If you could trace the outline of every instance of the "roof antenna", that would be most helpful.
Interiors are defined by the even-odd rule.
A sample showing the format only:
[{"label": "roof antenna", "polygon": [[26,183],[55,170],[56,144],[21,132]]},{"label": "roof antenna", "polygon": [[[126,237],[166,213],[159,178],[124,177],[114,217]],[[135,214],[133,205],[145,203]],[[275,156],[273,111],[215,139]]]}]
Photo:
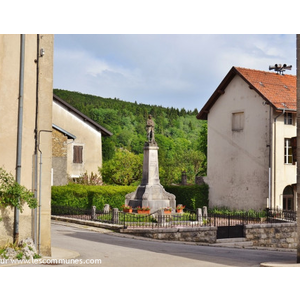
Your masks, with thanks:
[{"label": "roof antenna", "polygon": [[283,65],[279,64],[275,64],[274,66],[269,66],[269,70],[274,70],[278,73],[277,74],[285,75],[282,73],[286,71],[286,70],[290,70],[292,69],[292,65],[288,65],[284,64]]}]

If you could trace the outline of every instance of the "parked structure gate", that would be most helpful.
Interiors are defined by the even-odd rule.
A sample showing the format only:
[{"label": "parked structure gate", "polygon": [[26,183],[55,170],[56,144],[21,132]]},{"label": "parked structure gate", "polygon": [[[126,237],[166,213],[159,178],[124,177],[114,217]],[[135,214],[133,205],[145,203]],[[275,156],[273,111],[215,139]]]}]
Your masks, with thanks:
[{"label": "parked structure gate", "polygon": [[244,237],[244,223],[240,216],[238,215],[229,215],[225,214],[223,215],[214,215],[210,217],[211,221],[212,224],[217,227],[217,239],[230,238]]}]

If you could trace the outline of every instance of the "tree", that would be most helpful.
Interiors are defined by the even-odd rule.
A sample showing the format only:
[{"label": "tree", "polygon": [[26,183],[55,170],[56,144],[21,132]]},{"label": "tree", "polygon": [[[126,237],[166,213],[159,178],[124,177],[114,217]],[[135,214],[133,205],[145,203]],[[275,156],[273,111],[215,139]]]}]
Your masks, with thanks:
[{"label": "tree", "polygon": [[112,159],[115,153],[115,144],[113,140],[107,137],[102,139],[102,151],[103,159],[104,161],[108,161],[108,160]]},{"label": "tree", "polygon": [[125,149],[120,148],[116,151],[115,155],[112,159],[108,161],[103,163],[103,167],[98,169],[101,175],[102,175],[103,181],[108,184],[124,185],[128,186],[139,180],[141,180],[143,163],[142,160],[143,160],[142,155],[136,155]]},{"label": "tree", "polygon": [[207,155],[207,123],[204,123],[202,127],[200,132],[199,143],[199,150],[205,154],[206,157]]},{"label": "tree", "polygon": [[200,132],[199,143],[199,151],[203,153],[205,157],[202,161],[200,170],[199,174],[204,175],[206,175],[207,169],[207,123],[204,123],[202,127]]}]

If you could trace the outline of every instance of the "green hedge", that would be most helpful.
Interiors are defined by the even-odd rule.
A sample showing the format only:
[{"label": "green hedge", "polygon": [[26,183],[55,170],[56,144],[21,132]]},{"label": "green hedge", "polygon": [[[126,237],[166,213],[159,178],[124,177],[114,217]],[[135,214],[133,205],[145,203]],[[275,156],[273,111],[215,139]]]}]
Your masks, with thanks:
[{"label": "green hedge", "polygon": [[198,208],[202,208],[203,206],[207,206],[208,208],[208,203],[209,187],[206,183],[201,185],[181,186],[166,186],[165,189],[166,191],[175,195],[176,197],[176,203],[184,205],[186,208],[194,210],[194,209]]},{"label": "green hedge", "polygon": [[52,186],[52,205],[67,206],[85,208],[90,208],[95,205],[97,209],[102,210],[105,204],[108,204],[112,207],[121,209],[121,207],[125,202],[125,195],[131,192],[135,191],[136,187],[124,186],[92,186],[76,184],[71,184],[64,186]]},{"label": "green hedge", "polygon": [[[92,186],[76,184],[71,184],[64,186],[52,186],[52,205],[67,206],[83,208],[90,208],[95,205],[100,210],[102,210],[105,204],[109,204],[112,208],[116,208],[120,209],[125,202],[125,195],[136,190],[137,187],[133,186]],[[165,187],[165,190],[175,195],[177,204],[182,204],[186,206],[186,208],[193,209],[208,206],[208,186],[204,183],[203,185],[183,186],[169,186]]]}]

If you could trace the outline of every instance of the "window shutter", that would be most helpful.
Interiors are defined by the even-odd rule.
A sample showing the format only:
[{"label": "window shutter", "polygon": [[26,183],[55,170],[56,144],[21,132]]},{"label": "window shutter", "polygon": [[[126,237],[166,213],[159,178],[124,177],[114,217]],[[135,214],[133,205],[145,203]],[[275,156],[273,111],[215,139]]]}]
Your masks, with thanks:
[{"label": "window shutter", "polygon": [[73,149],[73,163],[82,163],[83,161],[83,146],[74,146]]}]

